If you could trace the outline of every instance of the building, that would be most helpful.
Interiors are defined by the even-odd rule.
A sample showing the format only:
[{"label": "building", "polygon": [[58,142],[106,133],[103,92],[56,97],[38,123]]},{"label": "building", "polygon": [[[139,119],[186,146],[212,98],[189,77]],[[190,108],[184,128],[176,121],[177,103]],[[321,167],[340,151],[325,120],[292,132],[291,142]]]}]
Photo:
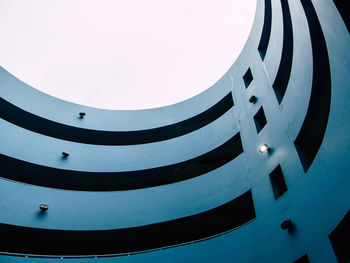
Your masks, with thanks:
[{"label": "building", "polygon": [[110,111],[91,108],[62,101],[35,90],[8,73],[4,69],[0,69],[0,139],[1,162],[0,194],[0,262],[232,262],[349,262],[350,179],[349,174],[350,119],[349,100],[350,61],[349,10],[341,0],[258,0],[255,20],[249,39],[239,58],[225,75],[213,86],[201,94],[181,103],[161,108],[138,111]]}]

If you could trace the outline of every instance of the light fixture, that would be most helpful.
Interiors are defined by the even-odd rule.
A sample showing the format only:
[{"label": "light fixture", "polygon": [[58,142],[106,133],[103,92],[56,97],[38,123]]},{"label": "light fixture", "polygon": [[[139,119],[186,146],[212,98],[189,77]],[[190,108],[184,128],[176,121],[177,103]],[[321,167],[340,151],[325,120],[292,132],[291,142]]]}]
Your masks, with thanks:
[{"label": "light fixture", "polygon": [[293,231],[294,229],[294,225],[292,221],[290,220],[292,219],[286,219],[288,220],[284,220],[281,224],[282,225],[280,225],[283,230]]},{"label": "light fixture", "polygon": [[42,212],[44,212],[48,210],[48,205],[44,204],[41,204],[39,207]]},{"label": "light fixture", "polygon": [[84,116],[87,114],[84,112],[79,112],[79,116],[81,119],[85,117]]},{"label": "light fixture", "polygon": [[262,153],[269,151],[270,148],[269,147],[267,144],[262,144],[259,148],[259,152]]},{"label": "light fixture", "polygon": [[66,158],[69,156],[69,152],[63,151],[62,154],[63,157]]},{"label": "light fixture", "polygon": [[253,95],[249,98],[249,102],[251,103],[255,103],[257,99],[257,97]]}]

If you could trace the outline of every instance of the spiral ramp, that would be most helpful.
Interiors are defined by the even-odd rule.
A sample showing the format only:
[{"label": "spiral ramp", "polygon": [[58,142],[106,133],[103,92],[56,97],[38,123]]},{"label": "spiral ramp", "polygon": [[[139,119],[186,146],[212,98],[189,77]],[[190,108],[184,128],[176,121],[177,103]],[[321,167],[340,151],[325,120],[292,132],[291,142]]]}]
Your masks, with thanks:
[{"label": "spiral ramp", "polygon": [[[57,99],[32,88],[0,68],[0,262],[241,262],[349,262],[350,196],[349,107],[350,63],[349,10],[341,1],[281,0],[258,0],[254,23],[248,40],[240,56],[225,75],[208,90],[186,101],[166,107],[136,111],[114,111],[91,108]],[[258,149],[266,143],[268,150],[262,153]]]}]

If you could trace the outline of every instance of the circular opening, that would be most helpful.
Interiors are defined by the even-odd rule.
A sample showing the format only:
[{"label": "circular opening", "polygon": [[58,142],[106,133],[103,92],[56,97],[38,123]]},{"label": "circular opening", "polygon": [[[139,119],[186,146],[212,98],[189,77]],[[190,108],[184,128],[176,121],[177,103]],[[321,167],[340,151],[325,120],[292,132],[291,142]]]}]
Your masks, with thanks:
[{"label": "circular opening", "polygon": [[230,67],[241,51],[247,39],[253,23],[256,0],[243,1],[225,0],[220,1],[180,0],[167,1],[161,0],[102,0],[98,1],[76,0],[35,1],[19,0],[3,0],[0,4],[0,56],[1,60],[0,65],[26,83],[46,93],[65,100],[89,106],[107,109],[141,109],[159,107],[179,102],[198,94],[213,85]]}]

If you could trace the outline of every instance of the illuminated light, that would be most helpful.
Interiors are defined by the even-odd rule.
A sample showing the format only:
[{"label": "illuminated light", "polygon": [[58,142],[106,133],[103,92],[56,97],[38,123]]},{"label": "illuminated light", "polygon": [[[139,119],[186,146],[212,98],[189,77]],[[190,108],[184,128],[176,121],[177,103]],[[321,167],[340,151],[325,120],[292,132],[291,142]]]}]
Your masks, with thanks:
[{"label": "illuminated light", "polygon": [[262,153],[269,151],[269,146],[266,144],[264,144],[259,147],[259,152]]},{"label": "illuminated light", "polygon": [[40,210],[44,212],[48,210],[48,205],[44,204],[41,204],[39,208],[40,208]]}]

